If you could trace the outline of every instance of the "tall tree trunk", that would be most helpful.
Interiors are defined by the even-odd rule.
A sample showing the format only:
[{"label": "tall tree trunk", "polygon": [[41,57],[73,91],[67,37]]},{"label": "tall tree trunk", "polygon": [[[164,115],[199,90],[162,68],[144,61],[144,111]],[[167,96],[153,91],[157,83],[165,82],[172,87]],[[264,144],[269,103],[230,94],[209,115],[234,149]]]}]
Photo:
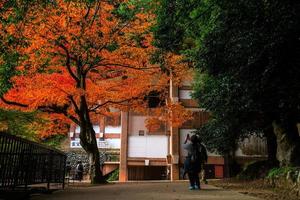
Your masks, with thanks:
[{"label": "tall tree trunk", "polygon": [[100,156],[97,144],[95,132],[93,128],[93,125],[90,119],[89,112],[85,96],[81,96],[80,103],[80,114],[79,112],[80,120],[80,139],[81,145],[86,152],[87,152],[89,160],[89,169],[90,179],[92,184],[104,183],[106,182],[104,178],[100,166],[101,168],[100,161]]},{"label": "tall tree trunk", "polygon": [[267,141],[267,142],[268,160],[270,164],[278,165],[278,161],[276,156],[277,152],[277,142],[276,137],[274,133],[273,127],[270,126],[264,130],[264,136],[266,137]]},{"label": "tall tree trunk", "polygon": [[272,125],[274,130],[274,134],[276,135],[277,145],[277,158],[280,163],[281,166],[300,166],[300,140],[297,128],[296,123],[284,123],[277,121],[273,121]]},{"label": "tall tree trunk", "polygon": [[227,151],[225,154],[224,152],[224,176],[225,178],[229,178],[230,176],[230,167],[231,169],[230,162],[230,158],[231,160],[230,155]]},{"label": "tall tree trunk", "polygon": [[237,148],[233,149],[229,152],[228,157],[229,174],[230,177],[234,177],[240,173],[242,169],[240,165],[241,164],[238,164],[235,153],[236,149]]},{"label": "tall tree trunk", "polygon": [[86,152],[88,156],[89,160],[89,171],[90,179],[92,184],[104,183],[106,182],[103,176],[101,169],[100,161],[100,157],[96,139],[95,132],[93,129],[92,123],[88,122],[83,122],[81,126],[80,137],[81,145]]}]

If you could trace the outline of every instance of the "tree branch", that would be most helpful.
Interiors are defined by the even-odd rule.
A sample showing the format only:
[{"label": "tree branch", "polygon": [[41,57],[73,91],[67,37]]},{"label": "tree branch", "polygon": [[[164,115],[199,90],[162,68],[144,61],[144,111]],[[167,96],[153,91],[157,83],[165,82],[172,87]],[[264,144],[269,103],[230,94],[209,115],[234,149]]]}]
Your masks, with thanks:
[{"label": "tree branch", "polygon": [[92,26],[94,22],[101,7],[101,1],[98,1],[97,6],[96,4],[96,8],[94,14],[90,23],[90,26]]},{"label": "tree branch", "polygon": [[78,115],[80,111],[78,106],[76,102],[75,103],[75,99],[71,96],[68,96],[68,97],[71,101],[74,107],[75,107],[75,111]]},{"label": "tree branch", "polygon": [[88,4],[87,7],[87,12],[84,17],[84,18],[86,21],[88,17],[91,9],[91,3],[90,2],[86,3]]},{"label": "tree branch", "polygon": [[50,106],[39,106],[38,109],[39,110],[43,112],[54,113],[58,114],[62,114],[71,120],[78,125],[80,125],[80,123],[78,119],[74,116],[68,113],[67,110],[69,106],[69,105],[65,104],[67,105],[62,106],[58,106],[54,105]]},{"label": "tree branch", "polygon": [[115,66],[127,68],[131,69],[140,70],[154,69],[158,69],[161,67],[142,67],[140,68],[129,65],[116,63],[104,63],[106,64],[101,64],[96,66],[92,66],[87,69],[87,71],[91,71],[89,70],[95,69],[99,67],[108,67]]},{"label": "tree branch", "polygon": [[79,82],[80,81],[78,77],[74,74],[71,68],[71,62],[70,64],[71,57],[68,50],[65,46],[58,42],[57,41],[57,45],[60,47],[65,51],[66,55],[66,66],[69,73],[73,79],[77,82]]},{"label": "tree branch", "polygon": [[29,106],[28,105],[16,102],[12,101],[10,101],[6,99],[2,96],[0,98],[5,104],[17,106],[25,108]]},{"label": "tree branch", "polygon": [[99,108],[108,104],[120,104],[130,100],[137,99],[135,96],[134,98],[126,99],[118,101],[112,101],[110,100],[105,102],[101,104],[99,104],[94,107],[88,110],[91,111],[95,111]]}]

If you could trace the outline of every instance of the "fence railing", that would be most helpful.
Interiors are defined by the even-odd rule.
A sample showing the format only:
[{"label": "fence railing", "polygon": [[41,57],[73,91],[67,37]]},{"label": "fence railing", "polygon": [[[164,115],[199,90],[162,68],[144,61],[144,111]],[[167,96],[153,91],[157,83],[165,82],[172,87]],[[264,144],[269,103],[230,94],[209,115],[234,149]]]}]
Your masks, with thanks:
[{"label": "fence railing", "polygon": [[18,187],[24,187],[26,190],[29,185],[44,183],[47,183],[47,188],[49,189],[51,183],[61,183],[64,189],[65,166],[66,162],[66,155],[62,152],[58,150],[30,141],[11,135],[6,133],[0,132],[0,190],[13,190]]}]

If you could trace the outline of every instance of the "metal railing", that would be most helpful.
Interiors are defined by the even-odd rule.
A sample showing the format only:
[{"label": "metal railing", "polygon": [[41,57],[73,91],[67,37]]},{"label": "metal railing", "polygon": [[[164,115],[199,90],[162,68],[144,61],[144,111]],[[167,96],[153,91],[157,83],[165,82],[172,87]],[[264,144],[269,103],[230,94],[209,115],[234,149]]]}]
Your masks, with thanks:
[{"label": "metal railing", "polygon": [[27,189],[29,185],[47,183],[47,188],[50,189],[50,183],[61,183],[64,189],[65,166],[66,162],[66,155],[62,152],[58,150],[30,141],[11,135],[6,133],[0,132],[0,190],[13,190],[20,187]]}]

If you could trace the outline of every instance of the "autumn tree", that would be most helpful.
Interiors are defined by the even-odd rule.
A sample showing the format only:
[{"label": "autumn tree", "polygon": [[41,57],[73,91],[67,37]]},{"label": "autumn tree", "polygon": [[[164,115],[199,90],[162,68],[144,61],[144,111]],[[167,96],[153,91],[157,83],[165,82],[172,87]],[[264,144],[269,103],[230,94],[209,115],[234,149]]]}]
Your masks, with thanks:
[{"label": "autumn tree", "polygon": [[[155,49],[151,44],[152,36],[148,29],[152,25],[153,17],[147,9],[148,1],[70,1],[56,0],[38,9],[34,6],[28,9],[21,20],[8,26],[1,25],[3,34],[8,35],[16,41],[22,41],[22,45],[16,45],[12,47],[20,56],[17,62],[15,75],[10,80],[12,86],[2,97],[2,101],[10,108],[14,109],[19,108],[26,111],[38,110],[44,112],[54,114],[55,118],[67,120],[80,126],[80,140],[82,146],[89,156],[90,164],[90,178],[92,183],[100,183],[104,181],[100,166],[99,154],[92,122],[99,115],[106,115],[112,107],[124,109],[141,105],[144,96],[152,90],[159,91],[166,86],[167,80],[165,75],[161,74],[158,66],[151,64],[149,57]],[[8,20],[12,11],[8,10],[1,16]]]}]

